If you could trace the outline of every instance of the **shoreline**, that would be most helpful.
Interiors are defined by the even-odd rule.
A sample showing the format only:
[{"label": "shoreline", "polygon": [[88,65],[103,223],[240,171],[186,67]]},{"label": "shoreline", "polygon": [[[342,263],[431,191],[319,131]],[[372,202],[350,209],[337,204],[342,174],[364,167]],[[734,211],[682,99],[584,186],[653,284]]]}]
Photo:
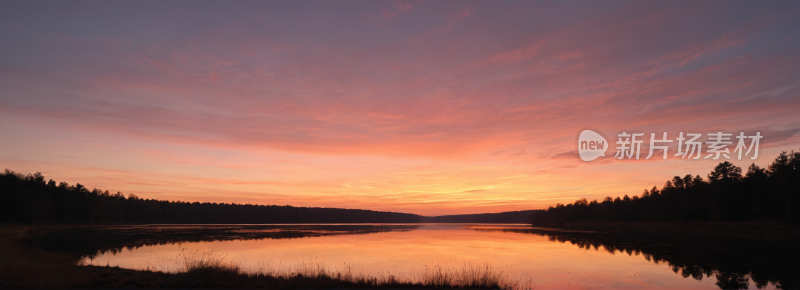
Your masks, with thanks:
[{"label": "shoreline", "polygon": [[755,239],[764,240],[792,238],[800,239],[800,227],[794,226],[779,222],[603,222],[575,221],[562,223],[555,225],[534,225],[533,227],[542,231],[553,231],[564,230],[568,231],[625,232],[657,232],[684,235],[737,238],[742,239]]},{"label": "shoreline", "polygon": [[[176,288],[258,288],[281,289],[459,289],[498,289],[513,290],[519,288],[514,281],[507,281],[502,270],[487,264],[483,267],[461,268],[442,267],[437,271],[423,272],[420,276],[408,277],[399,277],[390,273],[385,276],[373,276],[345,270],[333,270],[321,264],[315,264],[299,269],[280,269],[276,272],[259,269],[251,271],[236,261],[227,260],[224,256],[209,254],[189,254],[176,258],[182,270],[178,272],[166,272],[153,269],[131,269],[112,266],[87,265],[82,263],[84,254],[97,251],[96,247],[110,249],[168,242],[172,239],[200,241],[220,238],[228,240],[278,238],[295,238],[336,234],[366,234],[394,230],[409,231],[408,227],[362,226],[349,227],[349,233],[332,233],[309,231],[302,231],[253,233],[232,231],[228,228],[193,228],[189,233],[180,228],[152,228],[147,232],[131,235],[114,231],[114,227],[93,227],[89,226],[69,227],[35,227],[2,225],[0,229],[0,282],[0,288]],[[79,232],[79,236],[75,242],[85,246],[71,251],[66,248],[49,248],[33,241],[52,240],[63,246],[63,235],[74,235]],[[146,229],[146,227],[118,227],[116,229]],[[203,232],[195,236],[197,229]]]}]

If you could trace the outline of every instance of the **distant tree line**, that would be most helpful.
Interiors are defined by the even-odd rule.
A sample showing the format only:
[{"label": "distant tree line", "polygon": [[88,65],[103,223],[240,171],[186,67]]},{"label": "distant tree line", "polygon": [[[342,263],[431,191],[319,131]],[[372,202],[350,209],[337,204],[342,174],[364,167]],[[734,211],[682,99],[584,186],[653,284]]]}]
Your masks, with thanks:
[{"label": "distant tree line", "polygon": [[432,217],[421,217],[421,222],[430,223],[524,223],[522,224],[530,222],[530,217],[534,210],[525,210],[521,211],[515,211],[495,213],[468,214],[436,216]]},{"label": "distant tree line", "polygon": [[247,224],[274,223],[419,223],[419,216],[412,214],[350,209],[297,207],[290,206],[171,201],[140,198],[133,194],[126,196],[119,192],[113,193],[97,189],[90,190],[81,184],[70,185],[65,182],[57,183],[52,180],[46,181],[40,172],[24,175],[6,169],[0,176],[0,222],[36,224],[51,223],[76,224]]},{"label": "distant tree line", "polygon": [[601,201],[580,199],[570,204],[558,204],[545,210],[535,211],[532,215],[533,225],[556,225],[560,223],[574,221],[734,221],[783,220],[798,225],[800,218],[800,152],[782,152],[766,169],[753,164],[745,172],[740,168],[727,161],[718,164],[705,179],[698,175],[675,176],[672,180],[668,180],[662,188],[645,189],[641,196],[607,197]]}]

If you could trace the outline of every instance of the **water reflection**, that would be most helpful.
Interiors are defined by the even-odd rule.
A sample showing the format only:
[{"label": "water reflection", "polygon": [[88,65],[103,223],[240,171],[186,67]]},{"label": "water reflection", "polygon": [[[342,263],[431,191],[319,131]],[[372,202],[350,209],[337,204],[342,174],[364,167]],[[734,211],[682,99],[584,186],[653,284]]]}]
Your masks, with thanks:
[{"label": "water reflection", "polygon": [[762,288],[796,289],[798,268],[791,238],[781,234],[766,235],[744,234],[750,238],[738,238],[722,235],[680,235],[672,233],[609,231],[600,232],[555,230],[518,225],[491,225],[414,224],[410,225],[287,225],[187,226],[81,228],[45,233],[29,241],[47,249],[78,254],[95,264],[139,268],[153,264],[153,257],[167,258],[184,249],[202,250],[211,249],[247,263],[271,262],[277,267],[290,267],[295,263],[311,260],[332,265],[347,264],[366,274],[403,276],[430,265],[443,262],[455,266],[465,263],[491,262],[519,279],[531,279],[537,289],[735,289]]},{"label": "water reflection", "polygon": [[568,231],[540,228],[517,228],[473,227],[475,231],[488,232],[523,233],[547,237],[550,242],[569,243],[583,249],[593,249],[597,251],[605,251],[612,255],[623,254],[639,256],[656,264],[667,263],[673,272],[685,278],[691,277],[699,281],[713,276],[716,280],[716,285],[722,289],[749,289],[751,280],[756,288],[762,289],[771,284],[780,289],[798,289],[798,278],[800,271],[794,245],[793,237],[780,232],[774,232],[767,235],[760,231],[752,233],[748,239],[732,238],[728,235],[717,235],[677,234],[670,232],[636,231]]}]

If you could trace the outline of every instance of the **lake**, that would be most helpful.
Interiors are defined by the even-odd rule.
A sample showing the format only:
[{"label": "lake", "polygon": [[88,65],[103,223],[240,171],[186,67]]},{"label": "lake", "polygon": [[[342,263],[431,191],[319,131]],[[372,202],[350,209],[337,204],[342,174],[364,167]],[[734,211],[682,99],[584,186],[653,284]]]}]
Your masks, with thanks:
[{"label": "lake", "polygon": [[366,275],[412,277],[428,268],[440,266],[458,268],[467,265],[487,265],[503,270],[508,279],[521,282],[526,288],[543,289],[770,289],[794,287],[796,268],[793,239],[755,237],[751,239],[739,239],[723,236],[683,236],[667,233],[611,231],[596,232],[533,228],[526,225],[466,224],[415,224],[411,225],[383,225],[377,230],[352,229],[350,225],[268,225],[257,227],[231,225],[226,227],[237,234],[268,233],[285,233],[280,237],[257,236],[206,238],[200,241],[180,240],[154,240],[134,245],[107,246],[84,258],[85,264],[118,266],[125,268],[171,271],[177,257],[186,252],[213,253],[241,263],[246,268],[290,269],[322,264],[331,269],[349,268]]}]

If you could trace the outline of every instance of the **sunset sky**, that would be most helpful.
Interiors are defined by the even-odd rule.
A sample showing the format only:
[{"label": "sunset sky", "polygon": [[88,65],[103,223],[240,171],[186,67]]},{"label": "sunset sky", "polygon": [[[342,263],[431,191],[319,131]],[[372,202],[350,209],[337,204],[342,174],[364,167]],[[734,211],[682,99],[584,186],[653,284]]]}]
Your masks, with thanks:
[{"label": "sunset sky", "polygon": [[[676,175],[706,175],[720,160],[680,160],[673,146],[669,159],[631,160],[614,160],[616,135],[622,131],[648,133],[712,133],[762,133],[758,160],[729,160],[745,168],[752,162],[765,167],[780,152],[800,149],[800,2],[490,1],[281,1],[113,1],[77,2],[2,1],[0,13],[0,167],[24,173],[41,171],[47,178],[156,199],[372,209],[434,215],[537,209],[578,199],[637,194]],[[577,135],[586,127],[601,131],[611,143],[605,157],[586,163],[577,156]]]}]

